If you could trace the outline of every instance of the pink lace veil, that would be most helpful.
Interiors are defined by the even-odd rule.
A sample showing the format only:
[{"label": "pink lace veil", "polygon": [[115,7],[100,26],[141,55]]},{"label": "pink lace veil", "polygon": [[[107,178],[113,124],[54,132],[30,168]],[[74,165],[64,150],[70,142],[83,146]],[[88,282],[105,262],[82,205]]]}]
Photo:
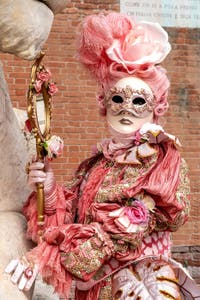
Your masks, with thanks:
[{"label": "pink lace veil", "polygon": [[91,15],[85,18],[78,31],[77,48],[77,53],[78,59],[92,74],[97,80],[100,86],[100,90],[97,96],[101,115],[106,115],[106,110],[104,100],[105,94],[120,78],[130,76],[138,77],[143,80],[149,85],[153,92],[155,97],[155,108],[154,112],[155,120],[160,116],[164,114],[168,107],[167,97],[170,84],[166,74],[166,70],[159,65],[164,59],[170,51],[171,47],[168,41],[168,36],[166,32],[158,23],[144,22],[135,23],[132,18],[117,12],[112,12],[108,13],[101,13],[97,15]]}]

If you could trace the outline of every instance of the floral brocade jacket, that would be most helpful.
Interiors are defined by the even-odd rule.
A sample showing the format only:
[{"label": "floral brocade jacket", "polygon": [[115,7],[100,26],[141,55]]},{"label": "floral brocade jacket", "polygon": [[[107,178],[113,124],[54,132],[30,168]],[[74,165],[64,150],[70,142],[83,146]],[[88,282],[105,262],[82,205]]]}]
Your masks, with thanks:
[{"label": "floral brocade jacket", "polygon": [[[187,220],[189,208],[189,181],[187,175],[187,167],[185,161],[181,158],[176,146],[176,140],[171,136],[161,135],[147,140],[113,152],[109,152],[108,144],[104,143],[97,154],[83,162],[79,167],[72,182],[65,187],[56,186],[56,202],[50,207],[45,207],[45,231],[43,241],[29,253],[29,257],[39,264],[41,273],[48,283],[52,284],[58,293],[67,297],[71,282],[74,278],[77,283],[77,292],[76,299],[109,299],[109,276],[140,258],[149,255],[170,255],[170,232],[175,231]],[[28,223],[28,237],[37,240],[37,216],[35,195],[33,192],[24,208]]]}]

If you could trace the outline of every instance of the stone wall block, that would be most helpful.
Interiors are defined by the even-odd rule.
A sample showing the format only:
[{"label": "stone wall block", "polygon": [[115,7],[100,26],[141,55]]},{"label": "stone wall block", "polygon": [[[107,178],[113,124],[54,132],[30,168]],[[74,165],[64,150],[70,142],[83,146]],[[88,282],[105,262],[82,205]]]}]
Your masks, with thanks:
[{"label": "stone wall block", "polygon": [[191,246],[190,249],[191,252],[194,253],[200,253],[200,246]]},{"label": "stone wall block", "polygon": [[183,266],[187,268],[188,271],[197,284],[200,284],[200,246],[173,246],[172,249],[172,256],[175,260],[180,262]]},{"label": "stone wall block", "polygon": [[188,253],[189,251],[189,246],[173,246],[172,249],[173,253],[179,253],[177,254],[182,253]]}]

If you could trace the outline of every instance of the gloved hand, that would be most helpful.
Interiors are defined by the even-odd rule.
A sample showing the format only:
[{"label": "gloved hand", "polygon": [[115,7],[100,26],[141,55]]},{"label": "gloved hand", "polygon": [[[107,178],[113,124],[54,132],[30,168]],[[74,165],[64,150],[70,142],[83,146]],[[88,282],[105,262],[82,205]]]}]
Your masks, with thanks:
[{"label": "gloved hand", "polygon": [[28,291],[32,286],[35,280],[39,270],[37,265],[36,264],[32,264],[25,258],[27,257],[23,257],[20,259],[14,259],[10,261],[5,270],[5,274],[6,273],[11,275],[11,278],[10,278],[13,283],[18,285],[19,290],[21,290]]},{"label": "gloved hand", "polygon": [[46,161],[45,159],[44,163],[43,163],[39,161],[34,161],[29,165],[28,170],[29,168],[28,180],[28,184],[31,189],[35,191],[37,190],[37,183],[43,183],[44,185],[45,205],[45,212],[50,213],[52,213],[55,208],[56,196],[56,183],[53,171],[47,159]]},{"label": "gloved hand", "polygon": [[48,160],[45,160],[44,163],[39,161],[34,161],[34,158],[33,161],[28,167],[28,184],[31,189],[35,191],[37,190],[37,188],[36,184],[39,183],[43,183],[44,185],[44,191],[46,196],[49,196],[51,193],[55,185],[55,180],[52,168],[50,166]]}]

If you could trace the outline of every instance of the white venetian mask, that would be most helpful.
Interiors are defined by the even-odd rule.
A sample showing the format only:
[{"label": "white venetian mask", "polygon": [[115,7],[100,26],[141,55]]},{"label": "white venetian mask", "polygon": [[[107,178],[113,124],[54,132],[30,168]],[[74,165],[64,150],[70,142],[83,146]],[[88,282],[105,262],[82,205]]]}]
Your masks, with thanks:
[{"label": "white venetian mask", "polygon": [[107,120],[109,125],[115,130],[120,133],[128,134],[140,129],[143,124],[147,122],[153,122],[154,98],[153,94],[149,86],[142,80],[135,77],[125,77],[127,78],[120,79],[110,91],[106,95]]}]

